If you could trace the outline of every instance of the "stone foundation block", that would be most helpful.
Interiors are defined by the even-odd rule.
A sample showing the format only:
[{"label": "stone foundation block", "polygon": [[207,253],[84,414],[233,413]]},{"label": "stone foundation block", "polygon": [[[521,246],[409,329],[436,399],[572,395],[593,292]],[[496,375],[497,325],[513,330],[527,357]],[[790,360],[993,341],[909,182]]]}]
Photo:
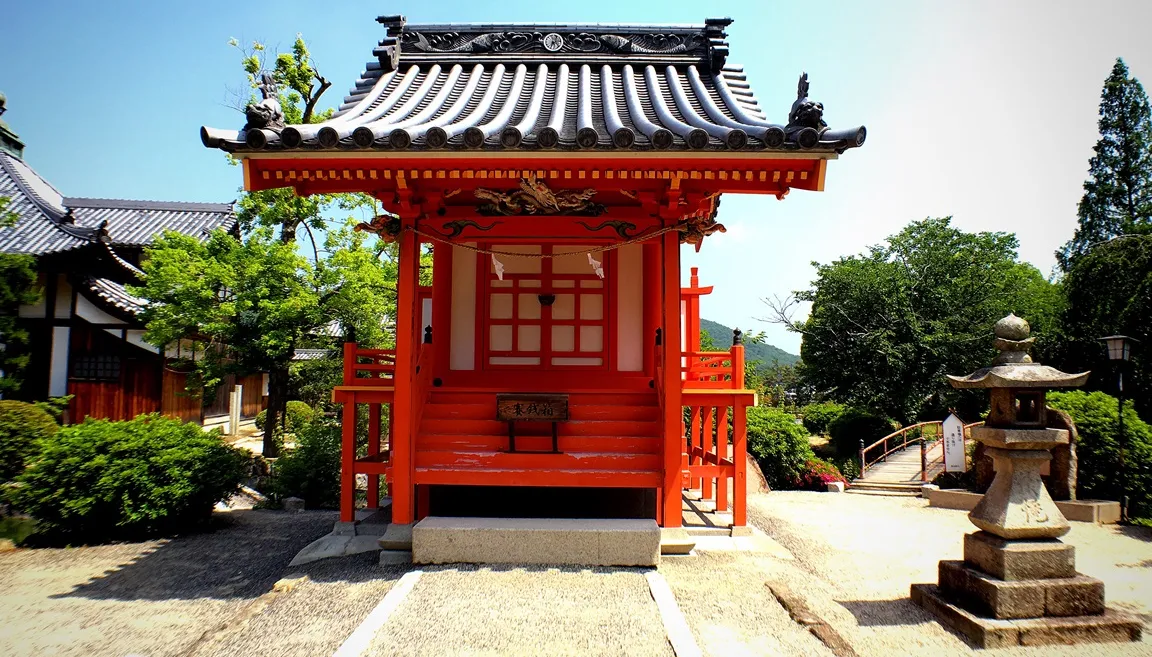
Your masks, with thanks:
[{"label": "stone foundation block", "polygon": [[1057,645],[1087,643],[1140,641],[1143,625],[1136,617],[1109,609],[1100,615],[1014,620],[1002,620],[983,618],[945,599],[937,586],[929,584],[913,584],[911,588],[912,601],[932,613],[946,625],[966,637],[979,648],[1005,648],[1014,646]]},{"label": "stone foundation block", "polygon": [[412,524],[389,524],[378,540],[378,544],[381,549],[387,550],[410,551],[412,548]]},{"label": "stone foundation block", "polygon": [[696,538],[688,534],[688,532],[682,528],[661,528],[661,541],[660,546],[662,555],[685,555],[690,554],[695,547],[697,542]]},{"label": "stone foundation block", "polygon": [[588,519],[459,518],[429,517],[416,524],[412,531],[412,562],[424,564],[451,563],[500,563],[605,566],[652,566],[660,564],[661,532],[655,520]]},{"label": "stone foundation block", "polygon": [[1104,612],[1104,587],[1102,581],[1080,575],[1072,578],[1007,581],[997,580],[971,568],[960,561],[941,561],[939,567],[939,589],[947,599],[959,603],[979,615],[999,619],[1017,619],[1047,616],[1072,616],[1100,614]]},{"label": "stone foundation block", "polygon": [[994,578],[1008,581],[1076,577],[1074,546],[1065,544],[1057,539],[1019,539],[1009,540],[982,531],[964,535],[964,561],[974,568]]}]

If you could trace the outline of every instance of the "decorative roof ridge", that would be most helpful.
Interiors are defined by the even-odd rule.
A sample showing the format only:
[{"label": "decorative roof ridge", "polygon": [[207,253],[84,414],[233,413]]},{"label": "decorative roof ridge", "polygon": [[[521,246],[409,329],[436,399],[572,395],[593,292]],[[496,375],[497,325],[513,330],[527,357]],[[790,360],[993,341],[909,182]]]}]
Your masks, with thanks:
[{"label": "decorative roof ridge", "polygon": [[126,319],[136,319],[139,315],[148,305],[147,301],[128,292],[125,284],[106,278],[85,275],[82,280],[84,285],[106,309],[113,310]]},{"label": "decorative roof ridge", "polygon": [[143,271],[119,255],[109,242],[102,242],[102,245],[114,262],[138,279],[142,281],[145,275]]},{"label": "decorative roof ridge", "polygon": [[714,72],[723,66],[729,51],[724,28],[733,22],[731,18],[708,19],[701,24],[511,23],[407,24],[405,16],[393,15],[376,18],[387,28],[387,35],[373,52],[385,72],[397,69],[402,54],[418,60],[498,55],[504,58],[526,58],[535,61],[558,58],[570,61],[608,57],[640,58],[666,57],[707,62]]},{"label": "decorative roof ridge", "polygon": [[20,162],[46,186],[64,198],[62,194],[49,182],[41,176],[25,161],[5,151],[0,151],[0,167],[13,178],[20,190],[40,209],[52,219],[57,221],[66,215],[66,208],[59,209],[54,206],[46,199],[41,196],[26,179],[22,172],[12,165],[9,158]]},{"label": "decorative roof ridge", "polygon": [[171,210],[193,212],[209,212],[232,213],[234,209],[234,202],[224,203],[168,201],[136,200],[80,197],[64,197],[63,201],[65,206],[70,209],[112,209],[135,210]]}]

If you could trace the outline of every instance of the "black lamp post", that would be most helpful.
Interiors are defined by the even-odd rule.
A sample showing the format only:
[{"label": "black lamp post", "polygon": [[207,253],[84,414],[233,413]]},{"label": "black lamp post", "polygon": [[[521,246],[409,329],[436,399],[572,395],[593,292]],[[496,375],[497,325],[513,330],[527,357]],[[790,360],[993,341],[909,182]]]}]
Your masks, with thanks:
[{"label": "black lamp post", "polygon": [[1128,509],[1126,469],[1126,443],[1123,414],[1124,406],[1123,369],[1130,356],[1132,346],[1140,341],[1124,335],[1114,335],[1098,339],[1106,344],[1109,359],[1116,362],[1118,366],[1118,397],[1119,401],[1118,418],[1118,440],[1120,448],[1120,466],[1119,481],[1121,489],[1121,507],[1123,520],[1128,521]]}]

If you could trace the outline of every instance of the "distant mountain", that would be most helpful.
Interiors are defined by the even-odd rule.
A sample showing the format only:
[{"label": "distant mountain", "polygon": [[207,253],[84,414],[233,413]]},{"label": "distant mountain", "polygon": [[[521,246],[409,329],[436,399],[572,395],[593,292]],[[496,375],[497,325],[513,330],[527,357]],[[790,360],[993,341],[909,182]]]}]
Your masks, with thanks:
[{"label": "distant mountain", "polygon": [[[768,344],[745,344],[745,361],[759,360],[764,367],[771,366],[774,361],[786,366],[800,361],[800,356],[786,352],[779,348]],[[719,347],[731,344],[731,338],[733,334],[733,329],[706,319],[701,319],[701,329],[709,334],[714,344]]]}]

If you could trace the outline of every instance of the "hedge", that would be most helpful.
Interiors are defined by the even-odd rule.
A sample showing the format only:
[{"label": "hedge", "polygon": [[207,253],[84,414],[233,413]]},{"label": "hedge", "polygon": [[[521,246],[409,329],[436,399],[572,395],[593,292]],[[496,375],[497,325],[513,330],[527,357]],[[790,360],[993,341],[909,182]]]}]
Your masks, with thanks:
[{"label": "hedge", "polygon": [[35,452],[39,441],[56,433],[60,429],[54,419],[44,410],[33,404],[9,400],[0,400],[0,483],[7,482],[22,472],[26,462]]},{"label": "hedge", "polygon": [[807,469],[807,464],[816,458],[808,442],[808,432],[798,424],[792,414],[770,407],[753,407],[748,409],[747,424],[747,442],[750,453],[757,459],[768,485],[774,489],[787,489],[796,488]]},{"label": "hedge", "polygon": [[216,503],[234,494],[249,471],[250,454],[225,444],[219,432],[205,432],[200,426],[153,414],[121,422],[89,419],[81,424],[67,427],[40,442],[38,451],[24,469],[10,498],[17,509],[34,517],[40,533],[88,541],[135,538],[188,529],[208,519]]}]

